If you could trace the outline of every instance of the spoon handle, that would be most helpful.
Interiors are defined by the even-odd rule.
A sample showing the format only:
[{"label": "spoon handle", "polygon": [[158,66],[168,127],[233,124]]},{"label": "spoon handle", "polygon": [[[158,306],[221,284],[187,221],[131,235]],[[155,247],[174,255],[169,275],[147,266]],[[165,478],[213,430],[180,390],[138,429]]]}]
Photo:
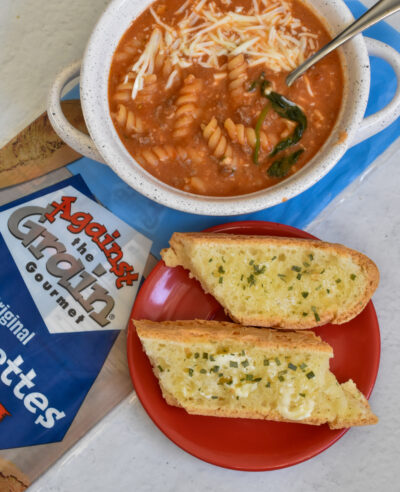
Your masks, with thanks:
[{"label": "spoon handle", "polygon": [[296,79],[312,66],[328,54],[346,42],[350,39],[364,30],[390,15],[400,10],[400,0],[380,0],[359,18],[351,24],[343,31],[298,67],[289,74],[286,79],[287,86],[291,86]]}]

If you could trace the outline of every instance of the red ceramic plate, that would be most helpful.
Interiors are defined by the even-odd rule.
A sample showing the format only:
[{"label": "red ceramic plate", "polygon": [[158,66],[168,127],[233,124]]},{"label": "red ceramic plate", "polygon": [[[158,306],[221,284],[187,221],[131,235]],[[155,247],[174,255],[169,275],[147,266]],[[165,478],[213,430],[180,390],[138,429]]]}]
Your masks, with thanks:
[{"label": "red ceramic plate", "polygon": [[[272,470],[290,466],[306,460],[322,452],[343,436],[346,430],[330,430],[327,425],[315,426],[258,420],[209,417],[189,415],[182,409],[170,406],[165,403],[147,357],[144,353],[132,323],[129,327],[127,348],[130,373],[138,396],[150,417],[163,433],[184,450],[207,462],[227,468],[250,471]],[[205,294],[197,281],[190,279],[183,267],[168,268],[161,260],[143,284],[134,305],[131,318],[136,319],[167,320],[198,319],[227,319],[221,307],[213,297]],[[341,383],[351,378],[368,398],[374,385],[378,370],[380,354],[380,338],[378,321],[371,301],[360,315],[345,325],[326,325],[313,331],[334,348],[334,357],[331,361],[331,369]],[[224,224],[209,229],[209,231],[239,234],[251,234],[306,238],[315,238],[306,232],[284,225],[266,222],[249,221]]]}]

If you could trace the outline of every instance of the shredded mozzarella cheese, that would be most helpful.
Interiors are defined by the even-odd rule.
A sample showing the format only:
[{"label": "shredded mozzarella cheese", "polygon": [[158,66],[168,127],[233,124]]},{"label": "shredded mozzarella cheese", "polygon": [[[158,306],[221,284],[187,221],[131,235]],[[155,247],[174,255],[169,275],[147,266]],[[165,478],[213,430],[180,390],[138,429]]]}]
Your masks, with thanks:
[{"label": "shredded mozzarella cheese", "polygon": [[175,12],[182,17],[175,27],[170,26],[158,16],[151,6],[150,11],[156,24],[142,54],[131,70],[135,76],[135,80],[132,91],[132,100],[143,87],[144,76],[153,73],[155,58],[160,51],[170,57],[171,62],[175,69],[171,74],[167,82],[167,88],[171,86],[179,68],[186,68],[196,63],[206,68],[221,70],[226,60],[221,57],[232,56],[242,53],[248,57],[249,66],[263,65],[276,72],[293,70],[317,47],[315,40],[317,35],[310,32],[292,13],[290,5],[286,0],[252,0],[253,6],[247,15],[239,11],[220,11],[215,3],[204,0],[197,0],[191,6],[188,0]]}]

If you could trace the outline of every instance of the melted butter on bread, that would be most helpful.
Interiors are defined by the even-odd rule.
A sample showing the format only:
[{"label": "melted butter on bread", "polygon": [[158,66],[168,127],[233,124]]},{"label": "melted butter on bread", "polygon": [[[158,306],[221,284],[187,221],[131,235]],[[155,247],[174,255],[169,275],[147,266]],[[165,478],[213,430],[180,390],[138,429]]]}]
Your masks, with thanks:
[{"label": "melted butter on bread", "polygon": [[329,369],[329,360],[333,355],[332,348],[311,332],[278,332],[274,330],[243,327],[230,323],[198,321],[165,322],[135,321],[136,328],[146,353],[149,357],[167,403],[185,408],[189,413],[233,417],[256,418],[283,421],[292,421],[317,425],[328,423],[331,428],[337,428],[376,423],[377,419],[370,409],[367,401],[351,380],[341,386]]},{"label": "melted butter on bread", "polygon": [[167,267],[180,265],[189,270],[191,276],[199,280],[204,290],[214,296],[234,321],[249,325],[301,329],[310,328],[328,323],[341,324],[350,320],[362,311],[378,285],[379,273],[374,263],[362,254],[340,245],[311,240],[257,236],[241,236],[207,233],[174,233],[170,241],[170,248],[161,252]]}]

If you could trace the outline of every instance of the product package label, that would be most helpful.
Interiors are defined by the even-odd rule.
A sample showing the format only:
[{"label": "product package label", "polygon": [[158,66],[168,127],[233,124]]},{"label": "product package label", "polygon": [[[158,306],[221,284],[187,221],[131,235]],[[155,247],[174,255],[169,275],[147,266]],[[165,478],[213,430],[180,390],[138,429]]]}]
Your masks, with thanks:
[{"label": "product package label", "polygon": [[81,177],[77,176],[0,208],[0,449],[19,447],[54,442],[62,440],[99,372],[120,330],[125,328],[150,250],[152,241],[123,222],[95,201]]}]

